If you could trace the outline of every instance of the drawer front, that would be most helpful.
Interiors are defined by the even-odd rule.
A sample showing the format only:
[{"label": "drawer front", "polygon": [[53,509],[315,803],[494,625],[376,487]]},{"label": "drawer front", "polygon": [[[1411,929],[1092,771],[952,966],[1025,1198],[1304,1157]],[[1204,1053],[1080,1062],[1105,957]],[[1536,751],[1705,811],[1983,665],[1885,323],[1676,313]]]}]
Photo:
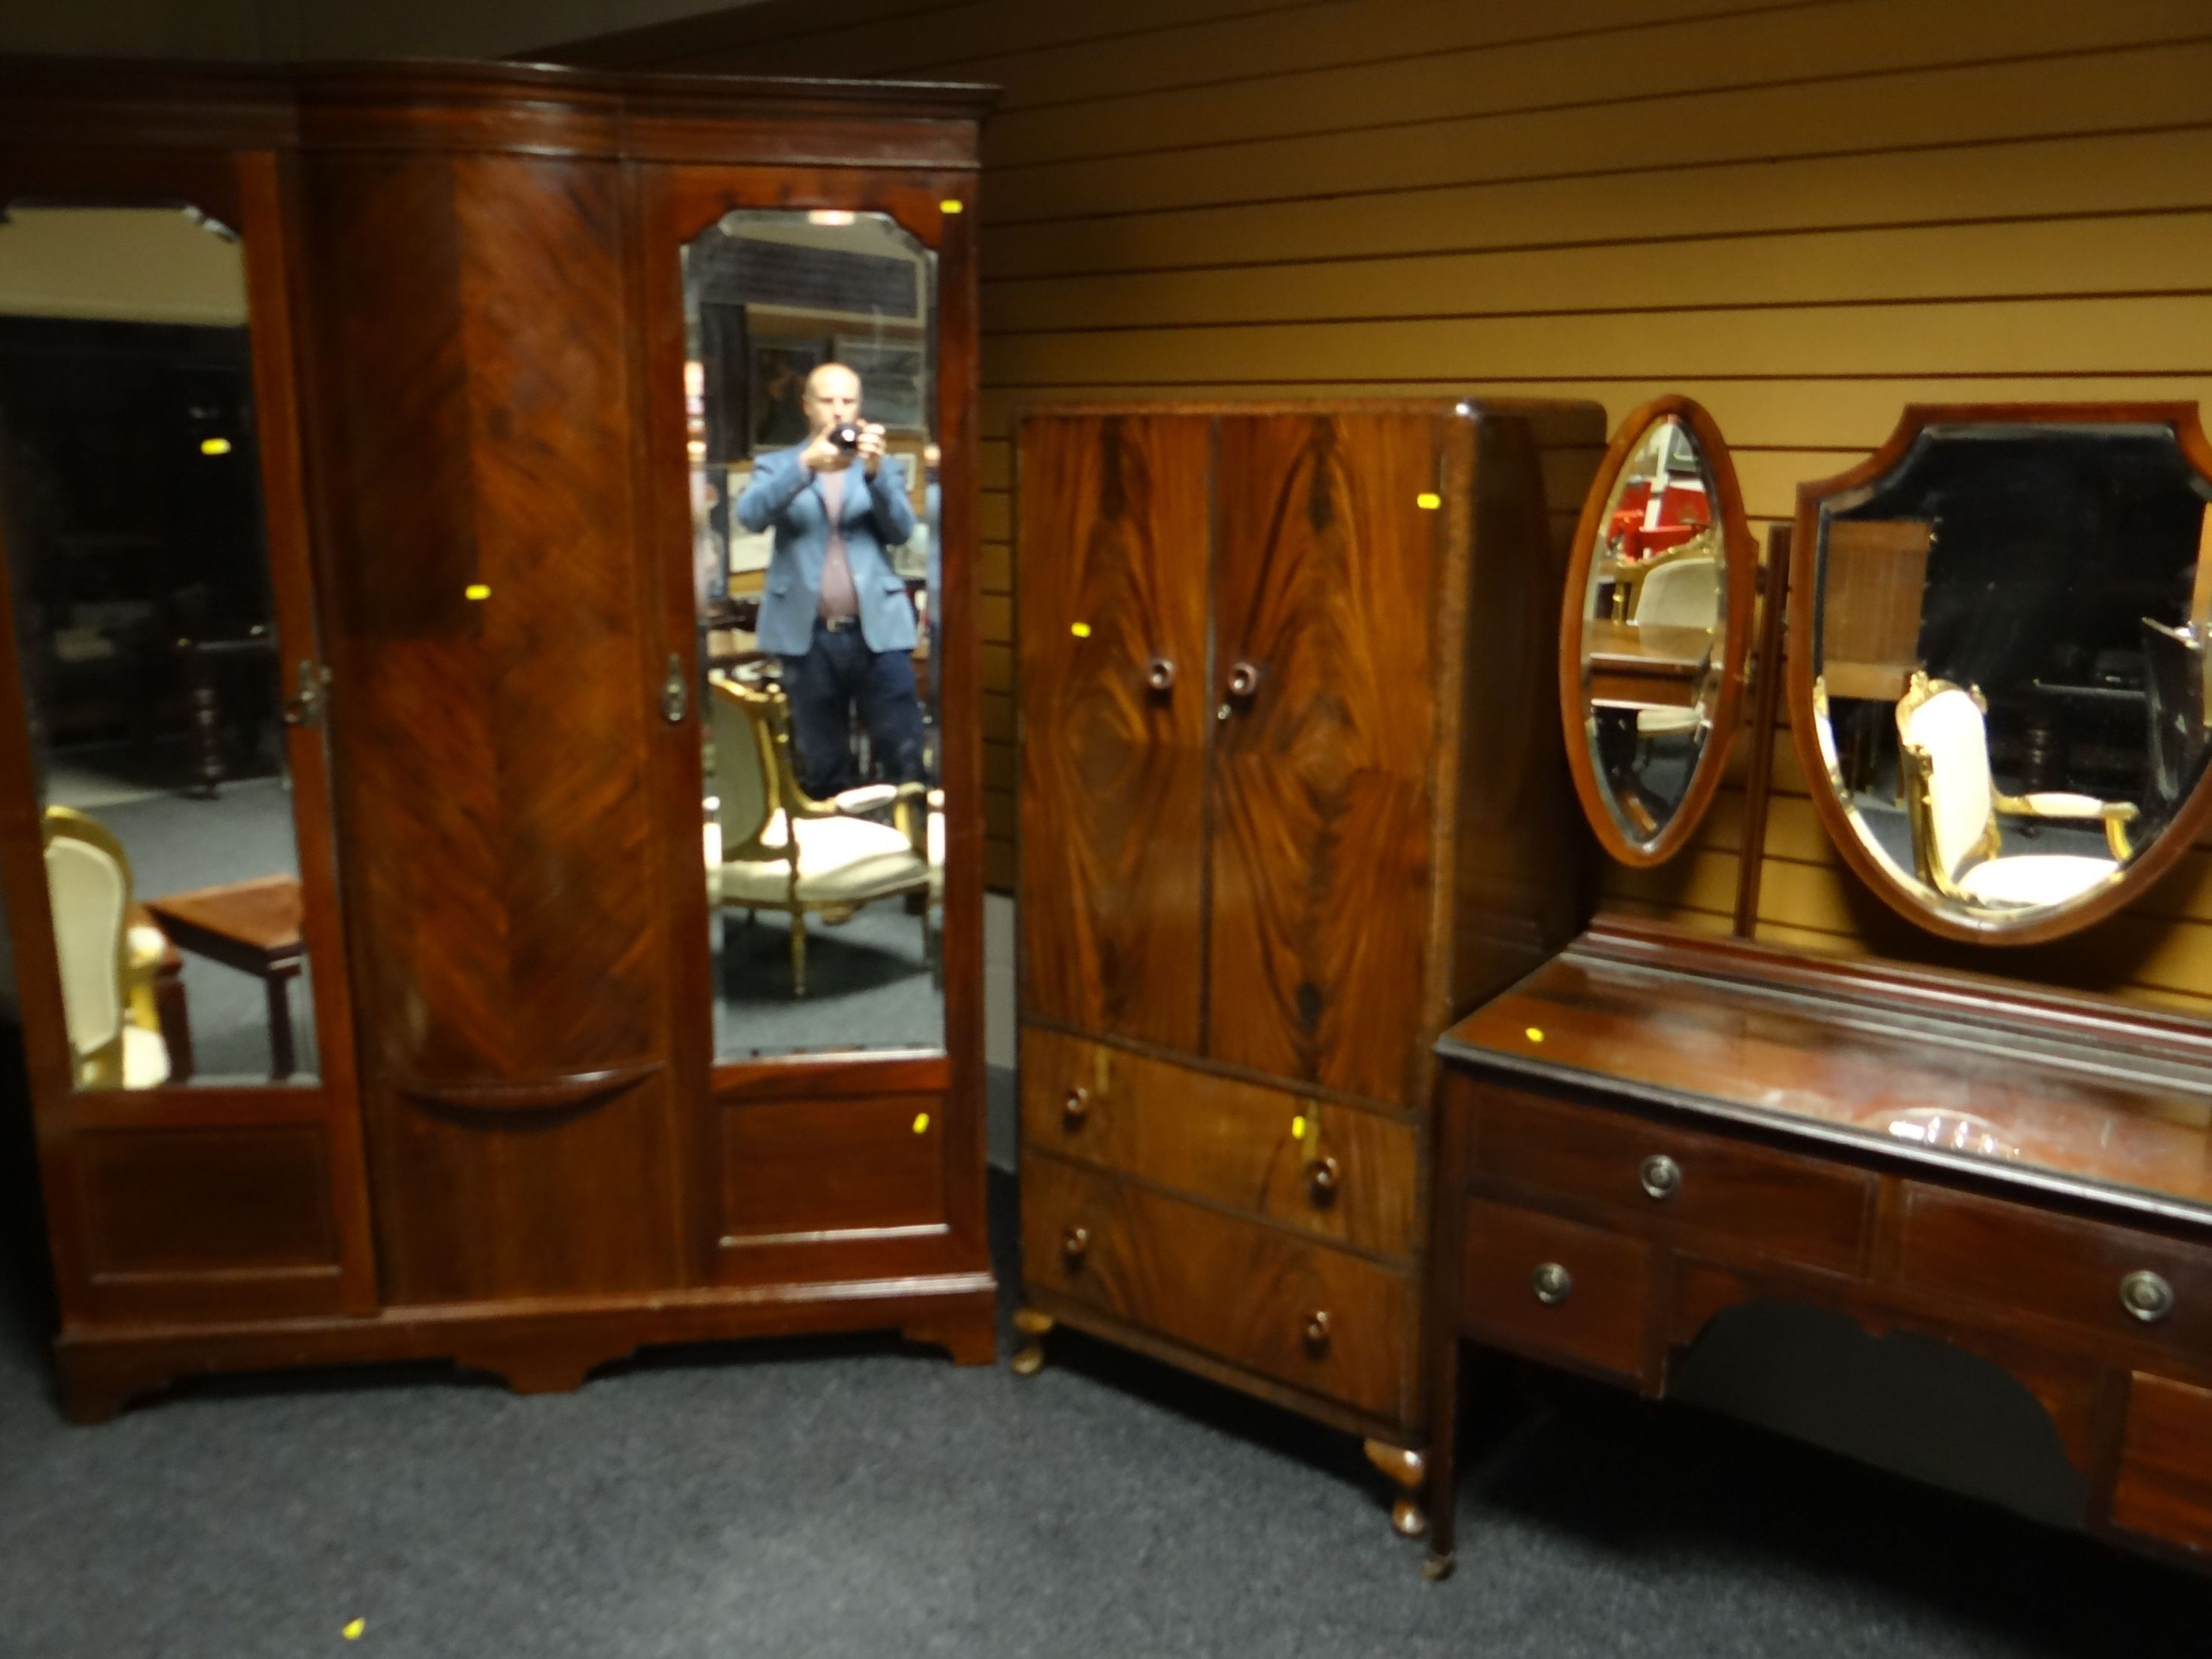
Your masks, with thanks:
[{"label": "drawer front", "polygon": [[1462,1249],[1459,1324],[1466,1334],[1533,1357],[1571,1359],[1624,1377],[1640,1378],[1644,1369],[1650,1316],[1650,1248],[1640,1241],[1538,1212],[1474,1200],[1467,1207]]},{"label": "drawer front", "polygon": [[1597,1206],[1634,1224],[1679,1227],[1723,1237],[1758,1254],[1847,1273],[1863,1269],[1874,1229],[1879,1182],[1874,1174],[1664,1124],[1487,1087],[1480,1092],[1477,1136],[1470,1167],[1480,1183],[1496,1182],[1536,1196]]},{"label": "drawer front", "polygon": [[1028,1030],[1021,1039],[1023,1130],[1027,1144],[1078,1161],[1139,1176],[1224,1206],[1261,1215],[1329,1240],[1410,1261],[1417,1249],[1418,1188],[1415,1132],[1410,1125],[1378,1115],[1206,1073],[1052,1032]]},{"label": "drawer front", "polygon": [[1271,1378],[1384,1417],[1404,1415],[1405,1362],[1413,1304],[1404,1277],[1360,1257],[1295,1238],[1281,1230],[1222,1215],[1042,1157],[1024,1160],[1021,1194],[1025,1279],[1030,1285],[1095,1306],[1119,1319]]},{"label": "drawer front", "polygon": [[2119,1463],[2108,1516],[2114,1526],[2200,1552],[2212,1548],[2212,1391],[2137,1372],[2132,1378]]},{"label": "drawer front", "polygon": [[1899,1268],[1901,1286],[1984,1301],[2001,1309],[2063,1321],[2099,1341],[2133,1339],[2202,1358],[2212,1346],[2212,1250],[2136,1230],[2038,1212],[1996,1200],[1914,1183],[1906,1188]]}]

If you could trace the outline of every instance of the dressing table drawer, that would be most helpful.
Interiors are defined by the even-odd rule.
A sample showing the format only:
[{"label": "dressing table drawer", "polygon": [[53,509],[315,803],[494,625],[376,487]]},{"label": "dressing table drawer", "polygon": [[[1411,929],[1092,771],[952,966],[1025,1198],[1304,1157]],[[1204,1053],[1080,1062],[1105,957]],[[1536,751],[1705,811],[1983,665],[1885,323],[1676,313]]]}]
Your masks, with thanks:
[{"label": "dressing table drawer", "polygon": [[1022,1200],[1024,1279],[1030,1287],[1095,1307],[1113,1317],[1274,1380],[1382,1416],[1399,1416],[1410,1403],[1404,1398],[1408,1287],[1404,1277],[1380,1265],[1322,1245],[1303,1243],[1279,1228],[1242,1220],[1038,1156],[1024,1160]]},{"label": "dressing table drawer", "polygon": [[1638,1227],[1678,1227],[1727,1238],[1758,1255],[1846,1273],[1863,1268],[1875,1223],[1879,1179],[1869,1171],[1793,1156],[1647,1119],[1550,1102],[1492,1087],[1481,1092],[1474,1164],[1486,1184],[1599,1209]]},{"label": "dressing table drawer", "polygon": [[1022,1033],[1022,1131],[1027,1145],[1082,1164],[1139,1176],[1223,1206],[1262,1216],[1328,1240],[1410,1261],[1415,1252],[1419,1179],[1413,1126],[1385,1115],[1203,1072],[1055,1032],[1029,1029]]},{"label": "dressing table drawer", "polygon": [[1637,1240],[1534,1212],[1478,1201],[1467,1205],[1462,1249],[1459,1325],[1467,1334],[1534,1357],[1569,1359],[1619,1376],[1638,1379],[1644,1370],[1650,1312],[1650,1247]]},{"label": "dressing table drawer", "polygon": [[2128,1337],[2200,1358],[2212,1352],[2212,1251],[2148,1231],[2027,1209],[2020,1205],[1914,1183],[1905,1189],[1899,1270],[1901,1285],[1910,1290],[1960,1297],[2006,1310],[2063,1322],[2103,1342]]},{"label": "dressing table drawer", "polygon": [[2200,1552],[2212,1550],[2212,1467],[2204,1449],[2212,1444],[2212,1391],[2138,1371],[2130,1377],[2128,1407],[2108,1516],[2112,1525]]}]

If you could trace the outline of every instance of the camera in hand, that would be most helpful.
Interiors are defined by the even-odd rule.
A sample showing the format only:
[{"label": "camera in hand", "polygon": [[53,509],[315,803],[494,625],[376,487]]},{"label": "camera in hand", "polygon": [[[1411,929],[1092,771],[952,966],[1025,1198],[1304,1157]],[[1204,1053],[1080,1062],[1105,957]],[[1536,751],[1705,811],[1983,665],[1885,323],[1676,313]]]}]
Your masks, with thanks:
[{"label": "camera in hand", "polygon": [[861,429],[857,424],[848,423],[833,428],[828,434],[830,441],[836,448],[848,453],[856,451],[860,441]]}]

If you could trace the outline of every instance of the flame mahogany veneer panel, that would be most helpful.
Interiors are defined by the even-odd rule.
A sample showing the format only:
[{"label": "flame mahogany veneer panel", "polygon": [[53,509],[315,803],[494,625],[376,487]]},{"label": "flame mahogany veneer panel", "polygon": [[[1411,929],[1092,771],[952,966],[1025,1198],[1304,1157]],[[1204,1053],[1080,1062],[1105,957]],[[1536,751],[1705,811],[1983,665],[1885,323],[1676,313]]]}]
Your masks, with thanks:
[{"label": "flame mahogany veneer panel", "polygon": [[307,169],[311,282],[324,328],[315,347],[326,585],[333,593],[334,720],[352,957],[363,1013],[365,1094],[384,1284],[394,1302],[648,1287],[681,1281],[673,1146],[661,1076],[561,1111],[500,1114],[439,1101],[438,1091],[665,1062],[666,984],[647,775],[653,706],[630,490],[637,390],[631,383],[622,173],[609,162],[418,153],[315,156]]},{"label": "flame mahogany veneer panel", "polygon": [[[1212,711],[1207,686],[1207,421],[1202,417],[1055,418],[1030,428],[1021,456],[1022,611],[1022,1005],[1030,1014],[1193,1053],[1200,1046],[1204,776]],[[1156,662],[1166,664],[1173,683],[1157,690],[1148,684]]]},{"label": "flame mahogany veneer panel", "polygon": [[[1443,575],[1439,513],[1419,503],[1440,501],[1440,423],[1432,416],[1237,416],[1220,422],[1215,489],[1215,696],[1231,711],[1218,726],[1212,781],[1212,897],[1208,978],[1209,1055],[1226,1062],[1387,1101],[1404,1099],[1427,1037],[1414,1039],[1407,1017],[1426,1004],[1437,703],[1434,634]],[[1258,670],[1257,689],[1242,699],[1225,690],[1237,662]]]}]

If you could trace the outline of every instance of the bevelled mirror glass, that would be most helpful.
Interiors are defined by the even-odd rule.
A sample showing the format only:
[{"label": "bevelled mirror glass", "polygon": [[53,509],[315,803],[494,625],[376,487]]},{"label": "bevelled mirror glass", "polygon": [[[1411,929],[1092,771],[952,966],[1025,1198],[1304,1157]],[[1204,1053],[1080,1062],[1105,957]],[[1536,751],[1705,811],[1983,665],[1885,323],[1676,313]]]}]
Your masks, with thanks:
[{"label": "bevelled mirror glass", "polygon": [[2192,405],[2119,408],[1912,407],[1885,447],[1861,468],[1801,490],[1793,586],[1791,700],[1800,753],[1819,812],[1849,862],[1893,907],[1932,930],[1955,938],[2027,943],[2075,930],[2122,904],[2185,850],[2204,814],[2208,726],[2206,635],[2212,605],[2212,462]]},{"label": "bevelled mirror glass", "polygon": [[736,210],[698,234],[684,250],[687,416],[704,753],[702,816],[717,1060],[803,1051],[943,1048],[944,1015],[939,951],[944,832],[937,737],[939,564],[934,254],[884,214],[830,210]]},{"label": "bevelled mirror glass", "polygon": [[1622,424],[1600,470],[1577,528],[1561,629],[1561,706],[1571,769],[1586,813],[1602,846],[1621,862],[1648,866],[1670,856],[1693,832],[1717,787],[1737,716],[1757,575],[1733,468],[1716,425],[1698,404],[1671,396],[1639,408]]},{"label": "bevelled mirror glass", "polygon": [[232,231],[187,207],[49,205],[18,201],[0,222],[0,544],[5,544],[55,957],[76,1084],[92,1088],[307,1081],[318,1069],[286,725],[286,696],[263,521],[243,248]]}]

